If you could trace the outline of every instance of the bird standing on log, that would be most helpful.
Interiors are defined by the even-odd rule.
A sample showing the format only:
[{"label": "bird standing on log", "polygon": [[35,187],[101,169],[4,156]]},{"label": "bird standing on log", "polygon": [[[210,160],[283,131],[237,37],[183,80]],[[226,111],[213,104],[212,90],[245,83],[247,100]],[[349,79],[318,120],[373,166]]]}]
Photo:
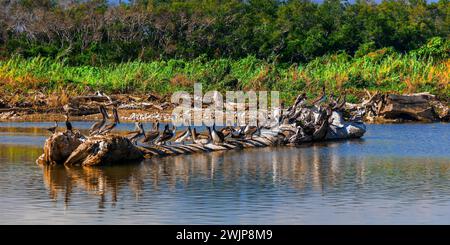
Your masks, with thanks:
[{"label": "bird standing on log", "polygon": [[255,134],[260,135],[260,128],[257,124],[257,126],[251,126],[247,125],[244,130],[245,138],[250,139],[255,135]]},{"label": "bird standing on log", "polygon": [[156,144],[166,144],[168,141],[174,137],[176,131],[176,127],[174,125],[171,131],[169,128],[169,126],[167,123],[163,132],[156,141]]},{"label": "bird standing on log", "polygon": [[312,103],[313,105],[318,104],[319,104],[326,101],[326,89],[324,85],[322,88],[322,90],[321,95],[315,99]]},{"label": "bird standing on log", "polygon": [[106,125],[101,128],[99,133],[97,134],[103,135],[108,133],[112,131],[120,122],[117,110],[116,108],[113,108],[113,113],[114,121],[111,123]]},{"label": "bird standing on log", "polygon": [[102,120],[93,124],[90,128],[89,131],[90,136],[98,134],[100,130],[105,124],[107,120],[109,117],[106,111],[106,108],[102,105],[99,106],[99,111],[102,115]]},{"label": "bird standing on log", "polygon": [[194,143],[204,145],[209,143],[210,142],[210,138],[209,134],[207,135],[197,133],[195,128],[194,127],[191,131],[191,134],[192,140]]},{"label": "bird standing on log", "polygon": [[211,137],[213,141],[213,144],[222,144],[224,141],[224,135],[221,131],[217,131],[215,128],[215,124],[214,122],[212,129],[212,130],[208,127],[209,132],[210,130]]},{"label": "bird standing on log", "polygon": [[145,136],[145,131],[142,123],[140,122],[136,122],[136,127],[138,130],[133,132],[129,134],[128,135],[127,137],[132,143],[137,144],[138,139]]},{"label": "bird standing on log", "polygon": [[179,143],[183,143],[184,145],[184,143],[188,138],[191,134],[191,129],[189,125],[187,130],[183,131],[175,136],[175,138],[174,142]]},{"label": "bird standing on log", "polygon": [[232,127],[228,126],[223,128],[219,131],[223,134],[224,138],[226,138],[231,135],[234,130]]},{"label": "bird standing on log", "polygon": [[46,129],[49,131],[53,134],[55,134],[56,130],[58,127],[58,123],[56,120],[54,126],[51,127]]},{"label": "bird standing on log", "polygon": [[152,130],[147,133],[142,141],[141,141],[142,143],[153,144],[154,141],[158,138],[160,134],[159,129],[159,121],[155,121],[157,122],[153,124],[153,126]]},{"label": "bird standing on log", "polygon": [[231,138],[238,139],[243,138],[245,134],[242,132],[244,132],[244,128],[240,126],[237,128],[231,128],[233,129],[231,133]]},{"label": "bird standing on log", "polygon": [[71,122],[69,120],[69,115],[67,112],[65,115],[65,123],[67,131],[71,131],[69,132],[73,133],[73,130],[72,132],[73,128]]}]

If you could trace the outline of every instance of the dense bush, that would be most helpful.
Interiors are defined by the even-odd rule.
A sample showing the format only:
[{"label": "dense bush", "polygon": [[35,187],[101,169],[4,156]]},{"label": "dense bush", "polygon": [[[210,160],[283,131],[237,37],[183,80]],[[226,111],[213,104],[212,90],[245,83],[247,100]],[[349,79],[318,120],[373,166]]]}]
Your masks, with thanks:
[{"label": "dense bush", "polygon": [[228,0],[224,1],[198,0],[142,0],[126,1],[122,4],[111,5],[105,0],[77,1],[29,0],[0,0],[0,56],[7,57],[18,54],[27,57],[43,56],[60,59],[65,57],[71,65],[93,65],[97,66],[137,60],[148,62],[161,59],[180,59],[191,60],[202,55],[209,59],[229,58],[240,59],[251,55],[261,59],[280,62],[308,62],[318,57],[342,51],[352,56],[361,57],[382,47],[392,47],[395,51],[403,53],[417,49],[431,38],[435,37],[424,50],[416,51],[420,55],[445,57],[446,51],[442,45],[448,42],[450,26],[448,14],[450,7],[448,0],[440,0],[434,3],[428,3],[424,0],[387,0],[377,4],[372,1],[356,1],[352,4],[338,0],[325,0],[321,5],[307,0]]},{"label": "dense bush", "polygon": [[100,89],[112,93],[120,92],[141,93],[151,92],[166,95],[178,90],[192,91],[194,82],[201,82],[205,90],[218,90],[223,92],[229,90],[276,90],[281,92],[282,99],[291,102],[300,91],[306,92],[312,96],[316,95],[324,84],[330,92],[341,93],[345,90],[349,93],[349,99],[355,101],[365,94],[364,89],[395,92],[418,92],[427,91],[446,98],[450,97],[449,75],[450,67],[449,59],[440,59],[424,58],[414,54],[400,54],[387,47],[369,53],[358,58],[354,58],[343,52],[316,58],[308,63],[296,64],[270,62],[251,56],[236,60],[232,59],[207,59],[204,55],[192,60],[174,59],[147,62],[137,61],[106,65],[102,67],[92,66],[72,66],[66,59],[58,60],[42,57],[38,57],[26,59],[18,56],[0,62],[0,89],[16,93],[30,90],[53,91],[69,89],[69,93],[85,93]]}]

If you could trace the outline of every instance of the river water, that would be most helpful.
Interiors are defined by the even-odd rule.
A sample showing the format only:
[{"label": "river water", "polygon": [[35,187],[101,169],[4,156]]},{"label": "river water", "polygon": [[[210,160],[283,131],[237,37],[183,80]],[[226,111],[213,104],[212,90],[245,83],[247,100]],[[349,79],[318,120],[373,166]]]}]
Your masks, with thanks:
[{"label": "river water", "polygon": [[[96,168],[85,168],[43,167],[35,164],[35,160],[42,152],[42,146],[49,133],[44,129],[53,123],[0,123],[0,224],[450,224],[450,124],[402,124],[368,125],[368,131],[362,139],[356,140],[310,144],[299,147],[279,147],[228,151],[153,159],[137,164]],[[73,122],[76,128],[87,128],[91,124],[84,122]],[[121,130],[132,129],[132,124],[121,124]]]}]

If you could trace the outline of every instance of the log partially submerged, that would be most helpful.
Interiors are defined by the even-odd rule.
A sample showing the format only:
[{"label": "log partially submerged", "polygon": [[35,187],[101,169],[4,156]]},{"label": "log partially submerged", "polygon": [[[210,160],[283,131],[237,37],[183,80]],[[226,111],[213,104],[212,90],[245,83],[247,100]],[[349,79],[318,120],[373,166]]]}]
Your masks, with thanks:
[{"label": "log partially submerged", "polygon": [[[369,99],[364,101],[358,106],[366,108],[367,112],[366,116],[369,121],[421,121],[425,122],[442,121],[449,121],[450,117],[449,106],[440,101],[438,101],[434,95],[427,93],[421,93],[401,95],[376,93],[372,95],[368,91]],[[356,105],[348,105],[347,109],[351,110]]]},{"label": "log partially submerged", "polygon": [[72,133],[69,131],[65,132],[58,132],[49,137],[46,141],[44,145],[44,154],[39,157],[37,161],[40,164],[54,165],[63,164],[66,160],[74,151],[79,146],[85,141],[85,137],[78,133]]},{"label": "log partially submerged", "polygon": [[64,162],[64,166],[91,166],[100,165],[104,163],[113,164],[119,164],[123,161],[130,161],[141,160],[143,156],[142,152],[136,147],[125,137],[114,135],[108,135],[106,136],[94,136],[89,138],[77,147]]},{"label": "log partially submerged", "polygon": [[[67,166],[98,166],[108,164],[124,164],[131,161],[137,161],[147,158],[170,156],[184,154],[201,153],[260,147],[267,147],[281,145],[297,145],[310,142],[343,139],[358,138],[362,137],[366,131],[365,126],[360,117],[356,117],[349,121],[344,120],[343,114],[345,99],[331,102],[327,104],[322,101],[318,101],[312,106],[305,106],[306,97],[302,96],[283,115],[278,121],[274,121],[269,125],[259,126],[258,134],[250,135],[244,135],[240,138],[225,138],[224,142],[216,144],[212,143],[200,144],[195,143],[163,145],[135,145],[128,138],[112,134],[104,136],[99,135],[88,137],[83,136],[78,133],[67,132],[54,134],[47,140],[44,146],[44,154],[36,161],[41,164],[63,164]],[[363,114],[365,110],[356,110],[358,114]]]}]

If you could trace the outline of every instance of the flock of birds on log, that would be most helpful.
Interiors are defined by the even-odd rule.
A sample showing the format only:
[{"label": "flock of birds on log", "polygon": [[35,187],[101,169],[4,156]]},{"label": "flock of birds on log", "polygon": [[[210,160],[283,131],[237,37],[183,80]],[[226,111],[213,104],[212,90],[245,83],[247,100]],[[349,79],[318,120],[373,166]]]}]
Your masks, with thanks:
[{"label": "flock of birds on log", "polygon": [[[345,94],[336,99],[332,94],[327,98],[324,86],[321,95],[317,98],[307,107],[307,97],[305,93],[299,95],[292,106],[285,110],[282,107],[278,109],[278,117],[275,124],[251,126],[247,125],[234,127],[228,126],[218,129],[215,124],[211,126],[206,126],[206,132],[197,132],[196,128],[188,126],[187,129],[177,132],[177,127],[165,124],[164,129],[160,132],[160,122],[156,121],[152,126],[150,130],[146,131],[142,122],[135,121],[135,130],[127,133],[126,136],[132,143],[137,145],[139,142],[144,145],[163,145],[175,143],[182,144],[189,142],[204,145],[208,144],[221,145],[225,143],[251,139],[256,136],[262,136],[262,131],[270,132],[274,132],[284,140],[284,143],[298,143],[323,139],[330,124],[340,122],[332,122],[337,119],[331,115],[333,111],[341,111],[345,104]],[[110,134],[115,127],[120,123],[117,107],[113,103],[112,116],[112,120],[108,121],[110,117],[104,104],[99,106],[99,111],[102,116],[101,120],[94,123],[89,130],[89,136],[98,136]],[[74,130],[69,119],[69,115],[66,111],[65,118],[66,133]],[[358,122],[362,120],[362,113],[360,113],[349,120]],[[55,133],[58,127],[58,123],[56,121],[53,127],[47,128],[50,132]]]}]

